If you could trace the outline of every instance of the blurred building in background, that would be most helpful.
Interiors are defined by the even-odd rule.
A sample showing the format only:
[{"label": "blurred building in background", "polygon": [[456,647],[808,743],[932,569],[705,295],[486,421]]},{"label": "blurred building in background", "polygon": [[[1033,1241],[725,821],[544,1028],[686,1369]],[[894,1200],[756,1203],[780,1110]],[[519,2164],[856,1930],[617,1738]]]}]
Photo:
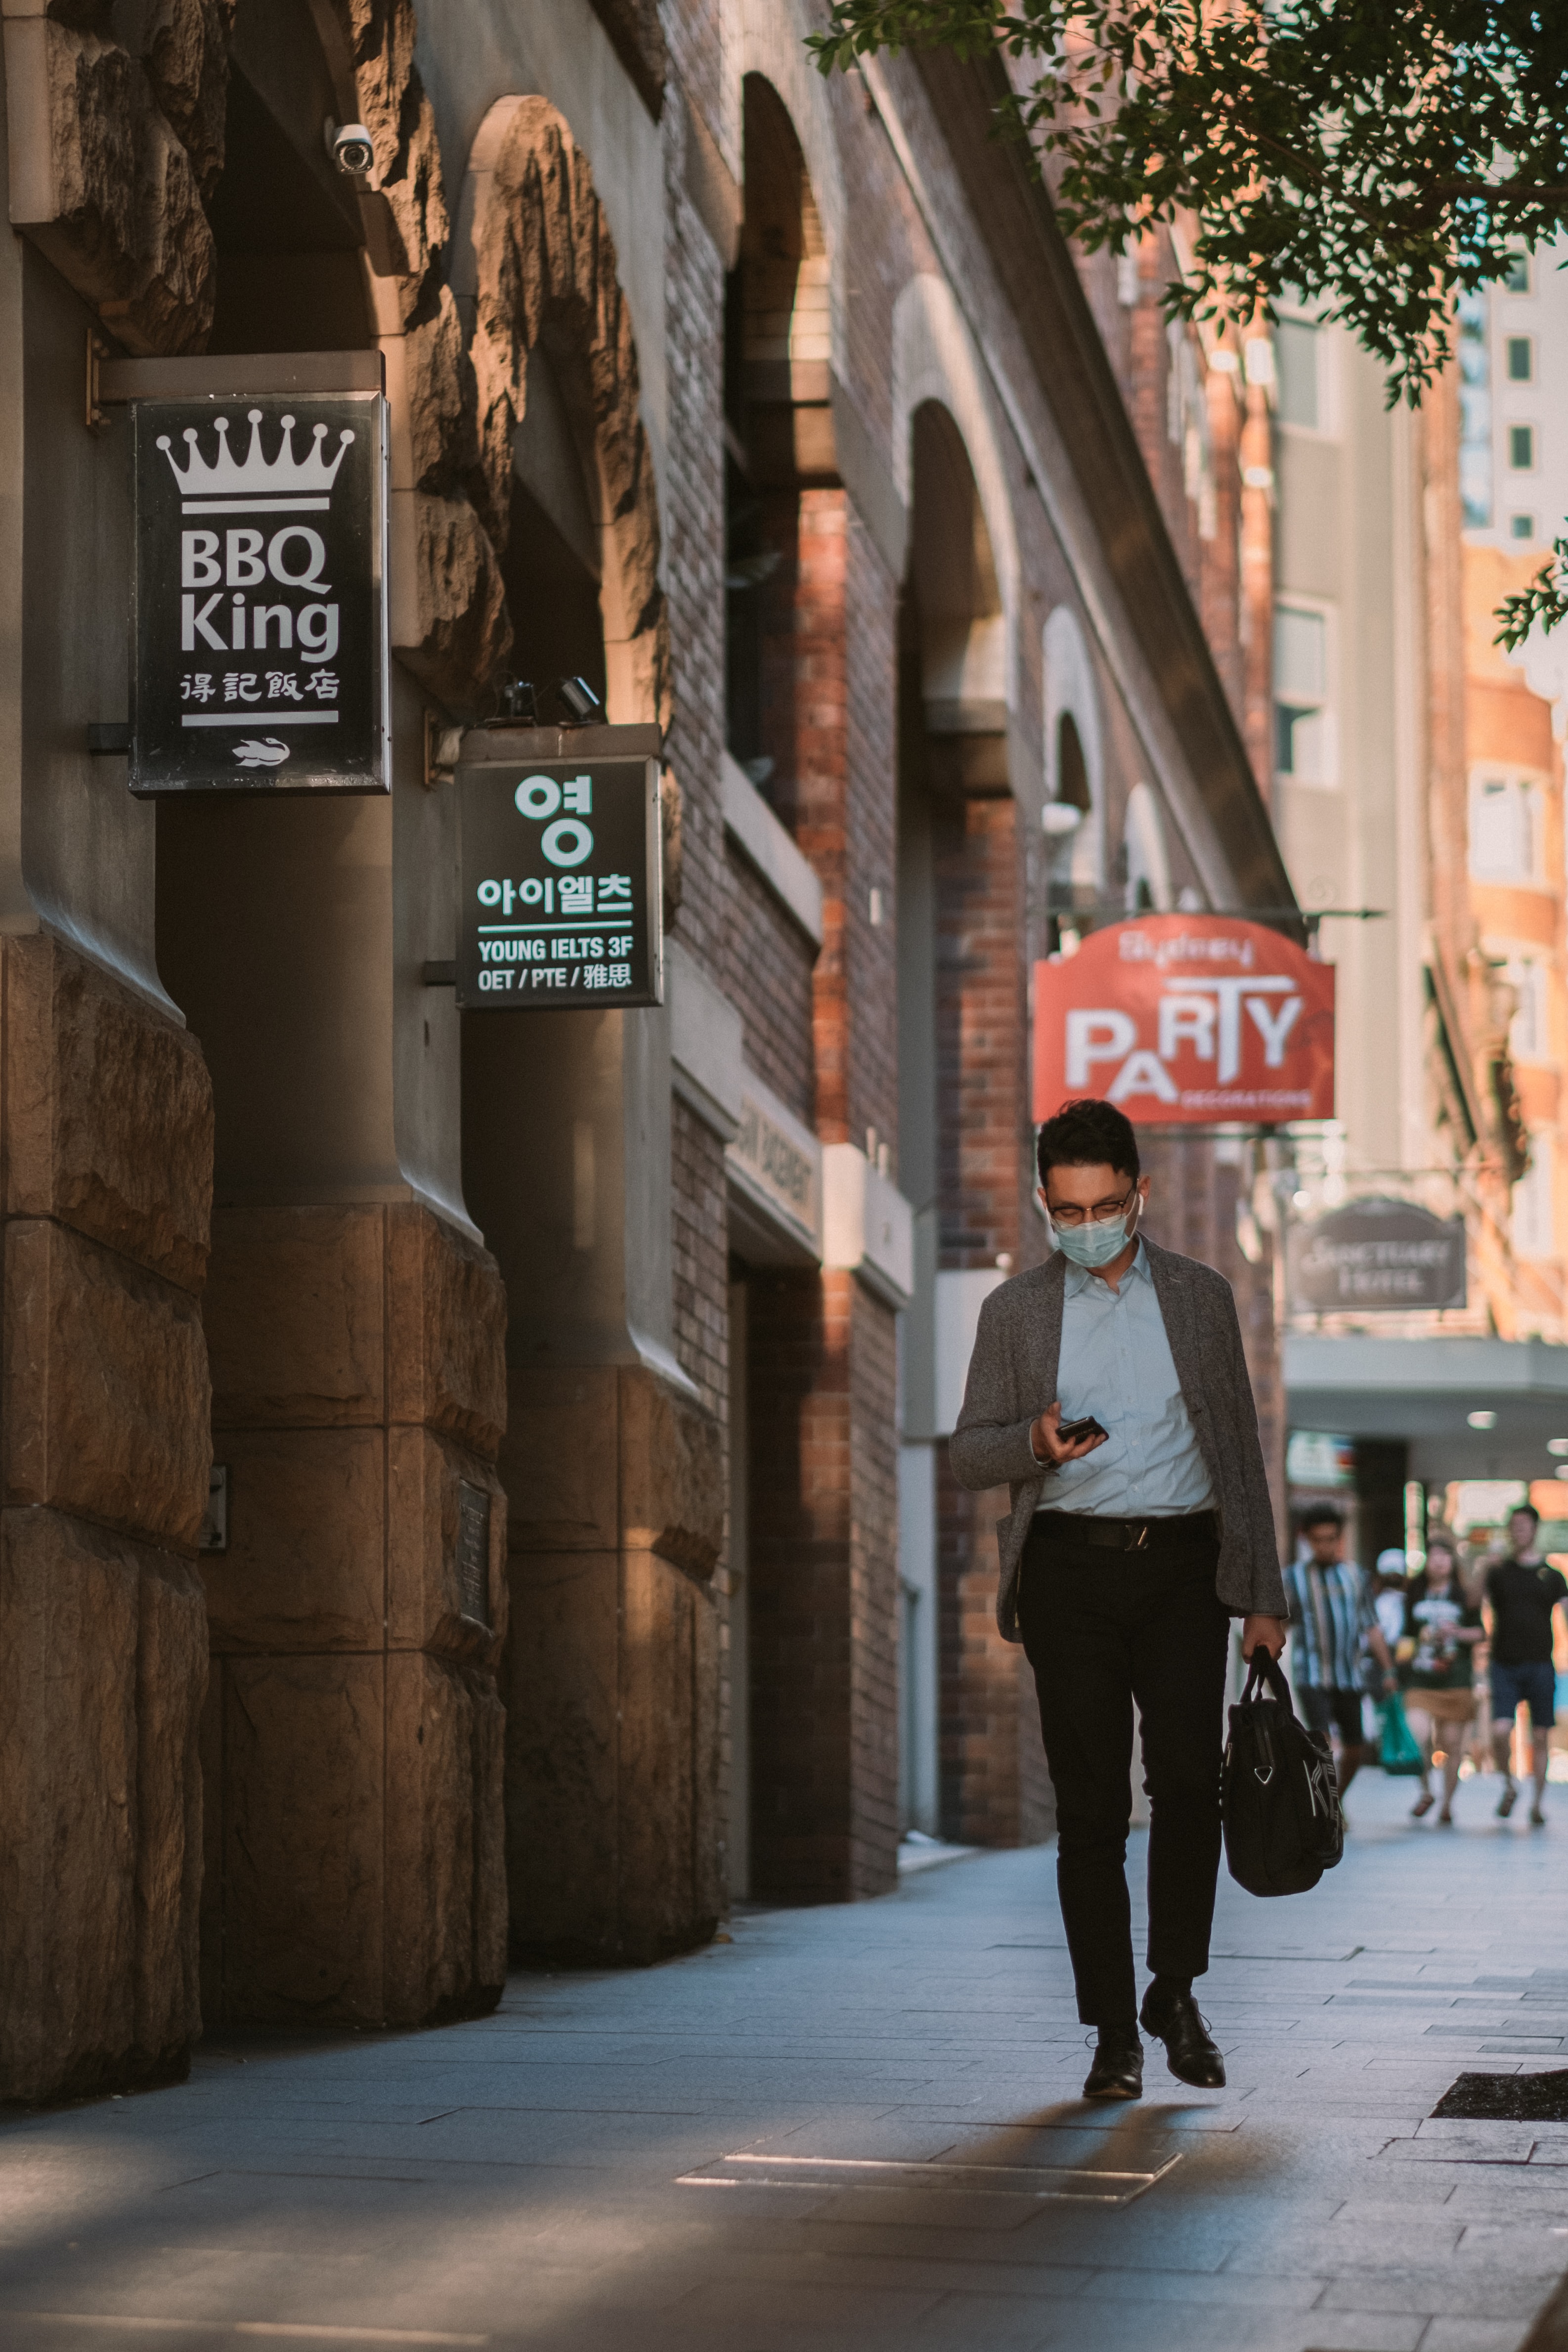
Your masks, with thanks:
[{"label": "blurred building in background", "polygon": [[1294,1173],[1278,1187],[1292,1271],[1283,1295],[1295,1498],[1331,1486],[1353,1502],[1362,1556],[1418,1532],[1426,1490],[1447,1496],[1452,1482],[1553,1480],[1555,1439],[1568,1448],[1568,1232],[1563,1071],[1568,1050],[1562,738],[1567,671],[1556,639],[1506,656],[1496,643],[1498,604],[1535,573],[1568,512],[1568,441],[1550,403],[1568,372],[1568,283],[1546,253],[1519,256],[1508,281],[1459,305],[1457,363],[1416,414],[1385,407],[1380,369],[1339,329],[1307,314],[1282,317],[1277,330],[1276,812],[1281,844],[1304,907],[1327,909],[1319,931],[1340,972],[1339,1118],[1294,1140]]}]

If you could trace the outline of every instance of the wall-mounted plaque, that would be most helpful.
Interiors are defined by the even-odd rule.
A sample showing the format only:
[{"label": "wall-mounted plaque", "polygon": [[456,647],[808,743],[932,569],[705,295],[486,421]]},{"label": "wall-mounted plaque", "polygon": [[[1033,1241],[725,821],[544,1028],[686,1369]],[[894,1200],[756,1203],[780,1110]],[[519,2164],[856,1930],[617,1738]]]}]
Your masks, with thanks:
[{"label": "wall-mounted plaque", "polygon": [[488,1629],[489,1625],[489,1560],[491,1498],[488,1491],[467,1481],[458,1481],[458,1525],[457,1559],[462,1616]]},{"label": "wall-mounted plaque", "polygon": [[[584,756],[548,762],[466,762],[459,767],[461,845],[456,1002],[464,1008],[519,1010],[648,1006],[662,1002],[662,856],[658,760],[652,758]],[[594,730],[601,740],[616,730]]]},{"label": "wall-mounted plaque", "polygon": [[130,786],[142,795],[235,790],[378,792],[391,788],[385,597],[386,405],[381,391],[295,392],[132,398],[135,499]]}]

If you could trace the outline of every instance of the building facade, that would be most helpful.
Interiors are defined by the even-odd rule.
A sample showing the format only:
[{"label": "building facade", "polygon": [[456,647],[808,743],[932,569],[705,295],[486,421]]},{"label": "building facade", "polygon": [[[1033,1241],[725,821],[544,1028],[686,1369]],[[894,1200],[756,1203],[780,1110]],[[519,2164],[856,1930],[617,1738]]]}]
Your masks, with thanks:
[{"label": "building facade", "polygon": [[1562,1063],[1568,1039],[1562,747],[1562,652],[1554,636],[1508,656],[1497,644],[1499,605],[1534,577],[1563,521],[1568,476],[1546,394],[1565,362],[1563,299],[1552,253],[1518,256],[1507,280],[1459,302],[1457,362],[1415,414],[1384,407],[1379,369],[1341,331],[1304,314],[1281,320],[1278,336],[1279,582],[1276,626],[1276,796],[1281,843],[1304,906],[1348,908],[1321,924],[1341,970],[1341,1119],[1300,1139],[1281,1217],[1307,1220],[1367,1195],[1407,1201],[1465,1226],[1468,1297],[1445,1310],[1295,1312],[1287,1349],[1293,1423],[1353,1443],[1369,1548],[1400,1539],[1402,1488],[1417,1496],[1465,1480],[1550,1478],[1550,1441],[1567,1433]]},{"label": "building facade", "polygon": [[[1173,248],[1080,266],[1020,155],[991,139],[987,72],[934,58],[819,79],[793,5],[571,0],[415,15],[405,0],[197,0],[133,37],[18,9],[4,16],[10,224],[4,261],[3,1034],[5,1288],[3,1423],[0,2095],[34,2099],[178,2071],[202,2020],[426,2023],[493,2002],[510,1955],[640,1962],[700,1942],[734,1895],[833,1901],[890,1886],[902,1825],[1002,1843],[1045,1835],[1051,1805],[1021,1660],[991,1624],[995,1505],[955,1487],[944,1459],[980,1298],[1041,1253],[1027,1087],[1030,964],[1120,910],[1216,908],[1289,921],[1292,897],[1247,753],[1268,731],[1268,371],[1163,320]],[[206,366],[221,392],[294,352],[379,353],[389,407],[393,787],[385,797],[133,800],[87,730],[123,721],[130,516],[125,411],[94,402],[92,367],[123,354]],[[449,982],[458,916],[456,765],[595,753],[609,741],[660,759],[668,967],[664,1004],[644,1012],[458,1012]],[[1194,1137],[1154,1144],[1155,1231],[1237,1279],[1271,1449],[1282,1444],[1270,1255],[1248,1142]],[[613,736],[557,727],[562,678],[585,680]],[[199,1548],[212,1465],[226,1481],[227,1549]],[[342,171],[340,126],[363,126],[371,167]]]}]

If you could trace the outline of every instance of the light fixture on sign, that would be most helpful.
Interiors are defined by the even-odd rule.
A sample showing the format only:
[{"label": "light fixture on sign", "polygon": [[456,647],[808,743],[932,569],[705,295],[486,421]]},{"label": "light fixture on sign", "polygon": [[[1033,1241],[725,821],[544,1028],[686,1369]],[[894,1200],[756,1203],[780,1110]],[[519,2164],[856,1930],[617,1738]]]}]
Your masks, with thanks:
[{"label": "light fixture on sign", "polygon": [[1049,837],[1063,837],[1075,832],[1082,822],[1084,812],[1074,803],[1058,801],[1047,803],[1041,812],[1042,829]]},{"label": "light fixture on sign", "polygon": [[1468,1426],[1479,1431],[1489,1431],[1495,1427],[1498,1416],[1494,1411],[1479,1410],[1470,1412],[1467,1416]]},{"label": "light fixture on sign", "polygon": [[567,677],[558,681],[554,690],[568,712],[573,724],[585,724],[604,716],[604,705],[594,688],[582,677]]}]

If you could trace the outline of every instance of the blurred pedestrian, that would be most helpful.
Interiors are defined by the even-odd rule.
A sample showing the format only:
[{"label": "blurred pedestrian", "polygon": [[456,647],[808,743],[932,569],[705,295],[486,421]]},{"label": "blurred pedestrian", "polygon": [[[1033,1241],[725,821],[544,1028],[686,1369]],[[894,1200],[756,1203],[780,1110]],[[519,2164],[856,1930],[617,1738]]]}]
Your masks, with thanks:
[{"label": "blurred pedestrian", "polygon": [[1515,1717],[1521,1705],[1528,1707],[1531,1727],[1533,1796],[1530,1817],[1531,1826],[1544,1826],[1543,1797],[1550,1755],[1550,1732],[1555,1722],[1552,1612],[1568,1599],[1568,1581],[1545,1561],[1536,1547],[1540,1516],[1528,1503],[1510,1514],[1510,1557],[1489,1570],[1485,1590],[1492,1618],[1489,1672],[1494,1754],[1506,1784],[1496,1810],[1499,1818],[1508,1819],[1519,1797],[1512,1774],[1511,1745]]},{"label": "blurred pedestrian", "polygon": [[1425,1568],[1412,1580],[1405,1599],[1405,1625],[1395,1654],[1408,1712],[1415,1717],[1422,1756],[1422,1791],[1412,1810],[1412,1818],[1423,1818],[1436,1803],[1429,1775],[1440,1738],[1443,1744],[1444,1790],[1438,1825],[1452,1826],[1452,1804],[1458,1780],[1466,1731],[1475,1714],[1474,1652],[1485,1635],[1480,1612],[1460,1585],[1457,1550],[1446,1538],[1430,1538]]},{"label": "blurred pedestrian", "polygon": [[1293,1638],[1289,1673],[1309,1728],[1339,1738],[1338,1777],[1342,1798],[1368,1755],[1363,1735],[1360,1654],[1364,1642],[1377,1664],[1384,1687],[1393,1686],[1393,1657],[1377,1618],[1368,1581],[1359,1566],[1342,1559],[1344,1519],[1337,1506],[1326,1501],[1308,1507],[1300,1524],[1309,1555],[1283,1570]]},{"label": "blurred pedestrian", "polygon": [[1374,1613],[1390,1652],[1405,1633],[1405,1601],[1408,1575],[1407,1555],[1402,1548],[1388,1548],[1378,1553],[1373,1586]]}]

